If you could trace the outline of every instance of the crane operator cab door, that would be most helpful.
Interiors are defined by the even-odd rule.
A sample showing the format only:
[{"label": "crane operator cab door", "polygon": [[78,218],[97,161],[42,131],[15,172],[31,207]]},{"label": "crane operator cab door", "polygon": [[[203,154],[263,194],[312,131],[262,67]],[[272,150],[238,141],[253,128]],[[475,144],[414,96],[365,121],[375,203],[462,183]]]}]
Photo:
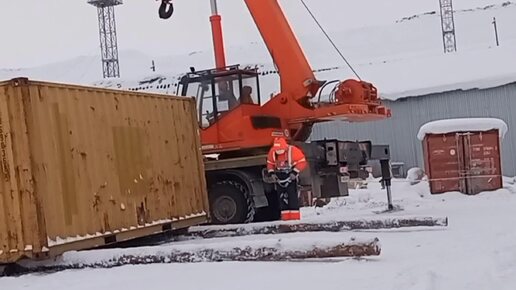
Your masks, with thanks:
[{"label": "crane operator cab door", "polygon": [[178,87],[178,94],[185,96],[192,96],[196,98],[198,111],[198,120],[201,128],[206,129],[217,123],[222,118],[240,106],[249,105],[260,106],[259,82],[257,70],[242,70],[236,66],[226,68],[223,70],[208,70],[189,73],[182,78]]}]

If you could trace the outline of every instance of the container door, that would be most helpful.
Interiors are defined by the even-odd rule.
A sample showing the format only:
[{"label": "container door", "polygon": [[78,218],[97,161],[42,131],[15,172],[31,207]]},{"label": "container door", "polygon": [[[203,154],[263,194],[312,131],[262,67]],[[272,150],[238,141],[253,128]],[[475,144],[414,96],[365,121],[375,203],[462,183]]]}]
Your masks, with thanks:
[{"label": "container door", "polygon": [[430,184],[431,192],[434,194],[442,193],[452,191],[460,191],[466,186],[462,177],[464,173],[461,150],[462,146],[462,139],[457,134],[446,134],[444,135],[429,135],[426,139],[427,161],[430,178]]},{"label": "container door", "polygon": [[486,191],[496,190],[502,187],[502,182],[500,158],[499,136],[497,130],[492,130],[492,131],[467,134],[463,135],[464,141],[465,165],[467,172],[467,189],[466,193],[471,195]]}]

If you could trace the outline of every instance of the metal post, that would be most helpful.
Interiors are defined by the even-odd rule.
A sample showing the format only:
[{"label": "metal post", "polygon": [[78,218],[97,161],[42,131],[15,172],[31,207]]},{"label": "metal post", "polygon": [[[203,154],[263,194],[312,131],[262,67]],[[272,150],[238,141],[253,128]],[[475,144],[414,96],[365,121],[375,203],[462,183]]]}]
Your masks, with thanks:
[{"label": "metal post", "polygon": [[212,15],[218,15],[218,10],[217,1],[215,0],[210,0],[211,5]]},{"label": "metal post", "polygon": [[388,160],[382,159],[384,160],[380,160],[382,176],[382,179],[384,183],[387,192],[388,206],[388,210],[390,211],[394,210],[394,207],[392,202],[392,198],[391,185],[392,185],[391,181],[392,177],[391,175],[390,160]]},{"label": "metal post", "polygon": [[212,29],[212,33],[214,50],[215,61],[217,69],[222,69],[226,67],[225,51],[224,46],[221,18],[221,17],[218,13],[217,0],[210,0],[212,13],[210,20]]},{"label": "metal post", "polygon": [[386,187],[388,199],[388,210],[393,210],[394,208],[392,201],[391,183],[391,181],[390,179],[386,181]]},{"label": "metal post", "polygon": [[492,23],[494,27],[495,37],[496,41],[496,45],[499,46],[499,39],[497,27],[496,17],[493,17],[493,21]]}]

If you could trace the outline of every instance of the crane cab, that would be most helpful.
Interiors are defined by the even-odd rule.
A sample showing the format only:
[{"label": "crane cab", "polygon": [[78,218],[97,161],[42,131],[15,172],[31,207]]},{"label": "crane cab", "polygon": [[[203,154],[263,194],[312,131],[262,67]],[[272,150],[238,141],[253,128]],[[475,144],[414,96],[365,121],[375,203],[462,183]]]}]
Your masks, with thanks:
[{"label": "crane cab", "polygon": [[264,114],[260,92],[259,75],[257,69],[240,69],[238,65],[217,69],[198,71],[191,69],[190,73],[185,74],[180,80],[177,95],[196,97],[198,112],[197,117],[201,131],[202,149],[205,154],[225,152],[230,152],[240,155],[263,150],[270,147],[274,138],[278,136],[288,137],[288,123],[279,116]]},{"label": "crane cab", "polygon": [[234,109],[242,105],[249,105],[260,106],[261,102],[259,82],[259,74],[256,69],[241,69],[237,66],[231,66],[221,69],[214,69],[199,71],[192,71],[181,78],[178,88],[178,94],[185,96],[192,96],[196,98],[198,111],[198,120],[201,128],[207,128],[214,124],[223,116]]}]

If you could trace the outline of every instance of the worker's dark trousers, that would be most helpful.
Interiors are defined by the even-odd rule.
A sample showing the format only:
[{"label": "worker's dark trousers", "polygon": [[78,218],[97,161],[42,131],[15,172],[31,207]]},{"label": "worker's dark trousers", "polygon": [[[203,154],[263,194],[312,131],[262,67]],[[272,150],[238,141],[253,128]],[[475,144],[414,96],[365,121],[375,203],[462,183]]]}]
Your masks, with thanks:
[{"label": "worker's dark trousers", "polygon": [[[285,210],[299,210],[298,184],[296,180],[290,182],[290,184],[285,188],[278,184],[277,187],[278,194],[280,201],[280,210],[284,211]],[[280,172],[276,172],[277,177],[281,180],[285,180],[289,177],[289,173]]]}]

